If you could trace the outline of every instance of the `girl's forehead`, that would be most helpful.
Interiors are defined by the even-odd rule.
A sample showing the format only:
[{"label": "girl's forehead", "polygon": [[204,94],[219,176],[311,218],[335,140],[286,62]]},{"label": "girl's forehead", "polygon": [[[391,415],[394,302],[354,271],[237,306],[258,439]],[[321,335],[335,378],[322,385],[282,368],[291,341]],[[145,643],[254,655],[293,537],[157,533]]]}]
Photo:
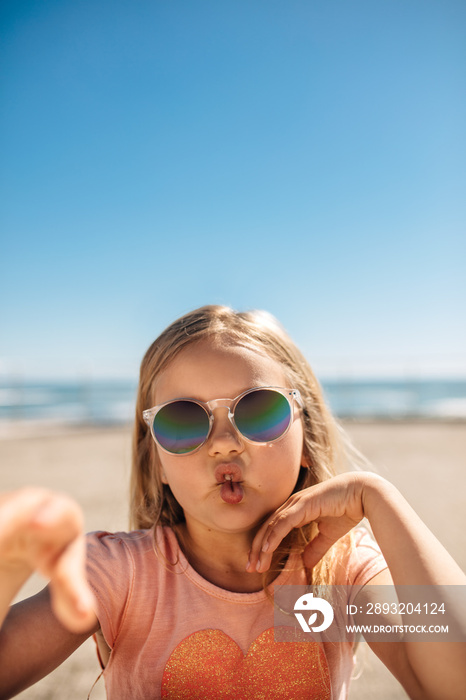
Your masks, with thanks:
[{"label": "girl's forehead", "polygon": [[206,401],[215,398],[234,398],[242,392],[255,386],[285,386],[286,382],[283,370],[279,362],[268,355],[263,349],[234,342],[212,342],[207,340],[198,342],[183,349],[165,369],[158,376],[153,388],[157,404],[178,397],[191,397]]}]

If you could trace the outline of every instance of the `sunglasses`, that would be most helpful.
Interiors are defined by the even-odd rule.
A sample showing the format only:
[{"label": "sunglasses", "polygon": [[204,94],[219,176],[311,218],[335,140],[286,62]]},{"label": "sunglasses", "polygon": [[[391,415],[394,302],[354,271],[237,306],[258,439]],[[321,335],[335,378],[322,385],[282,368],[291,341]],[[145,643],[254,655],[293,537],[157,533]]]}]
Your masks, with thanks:
[{"label": "sunglasses", "polygon": [[208,440],[214,421],[213,410],[220,407],[228,408],[228,415],[230,422],[247,442],[262,444],[277,441],[286,434],[293,420],[294,414],[294,399],[302,408],[303,402],[299,391],[277,387],[262,387],[249,389],[233,399],[216,399],[206,402],[185,398],[176,399],[143,411],[143,416],[157,445],[165,452],[176,455],[192,454],[203,446]]}]

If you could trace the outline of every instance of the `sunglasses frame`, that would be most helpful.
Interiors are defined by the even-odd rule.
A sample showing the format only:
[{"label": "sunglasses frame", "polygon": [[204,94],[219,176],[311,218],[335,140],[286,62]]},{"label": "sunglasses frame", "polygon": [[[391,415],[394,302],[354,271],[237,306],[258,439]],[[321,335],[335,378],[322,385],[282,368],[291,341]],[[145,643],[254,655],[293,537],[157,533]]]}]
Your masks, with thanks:
[{"label": "sunglasses frame", "polygon": [[[218,408],[223,407],[228,409],[228,417],[231,424],[244,441],[254,445],[263,445],[278,441],[284,437],[287,433],[294,420],[294,408],[295,404],[293,398],[302,409],[304,405],[299,390],[272,386],[264,386],[262,387],[254,387],[243,392],[233,399],[223,398],[215,399],[205,402],[195,399],[187,397],[181,397],[174,399],[144,410],[142,415],[144,420],[150,429],[151,434],[157,446],[164,452],[170,455],[177,456],[182,456],[191,455],[198,451],[208,440],[210,436],[214,422],[214,418],[213,411]],[[247,395],[253,392],[263,390],[269,390],[277,392],[285,397],[290,407],[290,419],[287,427],[283,433],[275,439],[262,442],[252,440],[243,435],[237,426],[234,419],[234,415],[237,404]],[[177,453],[169,451],[160,444],[155,435],[153,427],[154,419],[158,412],[166,406],[181,401],[188,401],[199,405],[207,414],[209,421],[209,428],[206,436],[202,443],[189,452]]]}]

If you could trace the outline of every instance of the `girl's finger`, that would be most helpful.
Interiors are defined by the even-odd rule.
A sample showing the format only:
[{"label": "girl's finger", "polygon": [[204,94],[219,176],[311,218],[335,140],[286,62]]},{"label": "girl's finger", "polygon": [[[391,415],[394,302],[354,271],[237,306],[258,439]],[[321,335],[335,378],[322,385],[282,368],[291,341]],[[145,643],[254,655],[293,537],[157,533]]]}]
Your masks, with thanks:
[{"label": "girl's finger", "polygon": [[14,558],[29,557],[36,546],[47,544],[51,547],[63,548],[67,542],[76,537],[83,528],[83,520],[80,508],[72,499],[65,495],[34,488],[26,489],[3,495],[0,500],[0,553],[5,559]]},{"label": "girl's finger", "polygon": [[300,527],[312,521],[317,517],[317,513],[314,513],[310,503],[306,501],[301,501],[290,505],[274,516],[270,522],[264,535],[261,547],[261,552],[273,552],[278,547],[280,543],[292,529]]},{"label": "girl's finger", "polygon": [[269,568],[272,558],[273,553],[289,532],[295,528],[301,526],[304,522],[308,522],[305,508],[303,504],[296,503],[291,505],[281,507],[261,528],[254,539],[251,549],[248,570],[263,572]]},{"label": "girl's finger", "polygon": [[0,497],[0,546],[5,546],[17,534],[18,530],[28,524],[50,495],[45,489],[31,488],[25,488],[12,493],[2,494]]},{"label": "girl's finger", "polygon": [[80,536],[68,545],[58,559],[51,573],[50,587],[52,607],[57,617],[65,627],[76,633],[87,631],[95,625],[97,620],[95,613],[95,600],[87,581],[85,573],[85,537]]},{"label": "girl's finger", "polygon": [[312,570],[316,564],[320,561],[330,548],[334,544],[336,540],[328,537],[321,533],[320,533],[305,547],[303,554],[303,562],[307,570]]},{"label": "girl's finger", "polygon": [[83,519],[82,512],[78,504],[65,494],[51,493],[48,498],[44,499],[36,511],[31,519],[30,524],[38,530],[45,531],[50,528],[55,528],[60,524],[60,530],[64,539],[73,531],[80,532],[83,527]]},{"label": "girl's finger", "polygon": [[[262,547],[269,532],[271,522],[276,515],[283,510],[284,506],[281,506],[275,513],[263,523],[257,532],[252,542],[249,554],[248,562],[246,568],[247,571],[255,572],[262,552]],[[263,561],[266,561],[267,557],[264,553]]]},{"label": "girl's finger", "polygon": [[56,569],[57,563],[71,544],[83,534],[83,520],[82,513],[78,505],[68,497],[60,494],[52,494],[49,499],[45,500],[30,519],[23,533],[22,542],[22,555],[34,569],[48,579],[52,578]]}]

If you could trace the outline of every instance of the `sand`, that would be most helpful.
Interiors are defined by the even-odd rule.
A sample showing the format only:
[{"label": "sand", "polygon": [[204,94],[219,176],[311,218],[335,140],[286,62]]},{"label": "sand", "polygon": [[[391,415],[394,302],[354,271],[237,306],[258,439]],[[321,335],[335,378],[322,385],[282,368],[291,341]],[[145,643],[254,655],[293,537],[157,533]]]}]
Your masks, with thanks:
[{"label": "sand", "polygon": [[[372,462],[379,473],[393,482],[461,566],[466,570],[466,427],[464,423],[424,422],[371,422],[367,423],[346,423],[346,428],[356,445]],[[2,491],[33,484],[65,491],[75,497],[84,509],[87,530],[103,529],[113,531],[127,528],[127,489],[130,467],[130,430],[126,428],[84,429],[63,429],[31,432],[21,437],[4,435],[0,441],[0,487]],[[17,697],[23,700],[82,700],[86,698],[99,672],[92,639],[88,641],[52,674]],[[363,642],[360,646],[358,669],[362,669],[362,676],[353,682],[350,693],[350,700],[400,700],[407,697],[397,682]],[[21,598],[39,590],[45,583],[35,576],[22,591]],[[102,678],[91,693],[92,700],[102,700],[106,697]]]}]

